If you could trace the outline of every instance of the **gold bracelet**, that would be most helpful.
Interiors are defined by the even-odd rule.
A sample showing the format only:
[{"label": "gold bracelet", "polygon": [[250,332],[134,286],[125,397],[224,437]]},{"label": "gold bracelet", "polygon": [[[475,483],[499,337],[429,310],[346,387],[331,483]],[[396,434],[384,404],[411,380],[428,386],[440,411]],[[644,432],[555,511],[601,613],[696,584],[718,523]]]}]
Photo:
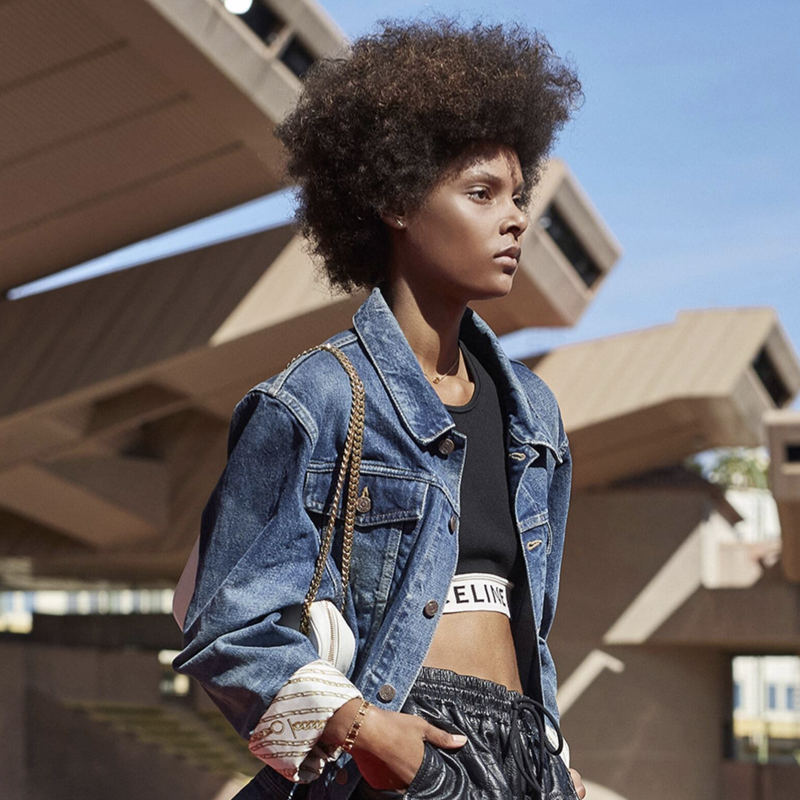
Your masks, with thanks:
[{"label": "gold bracelet", "polygon": [[347,752],[351,751],[367,711],[372,704],[368,700],[363,700],[352,723],[345,739],[341,747]]}]

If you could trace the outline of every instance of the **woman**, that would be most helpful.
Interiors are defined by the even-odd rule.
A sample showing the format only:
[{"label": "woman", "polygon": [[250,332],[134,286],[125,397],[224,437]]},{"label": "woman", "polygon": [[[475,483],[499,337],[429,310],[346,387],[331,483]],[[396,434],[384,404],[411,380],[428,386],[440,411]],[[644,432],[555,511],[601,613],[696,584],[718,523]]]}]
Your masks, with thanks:
[{"label": "woman", "polygon": [[[288,172],[299,187],[298,223],[332,288],[371,290],[347,329],[327,339],[348,355],[365,386],[366,402],[359,503],[345,616],[357,639],[357,654],[346,675],[319,657],[308,639],[288,623],[287,611],[305,598],[330,504],[351,405],[349,379],[334,357],[317,349],[247,392],[233,412],[226,468],[203,513],[197,586],[184,624],[185,646],[174,668],[197,679],[266,766],[238,798],[270,797],[583,798],[586,792],[562,745],[556,701],[556,672],[546,641],[555,610],[571,481],[570,451],[557,402],[549,388],[522,363],[507,359],[490,327],[466,305],[471,300],[501,297],[510,292],[529,220],[525,209],[545,155],[580,94],[580,84],[541,35],[503,26],[465,28],[449,20],[384,24],[381,33],[356,40],[347,59],[321,59],[308,71],[298,106],[275,131],[289,154]],[[336,599],[341,579],[335,554],[324,572],[317,599]]]}]

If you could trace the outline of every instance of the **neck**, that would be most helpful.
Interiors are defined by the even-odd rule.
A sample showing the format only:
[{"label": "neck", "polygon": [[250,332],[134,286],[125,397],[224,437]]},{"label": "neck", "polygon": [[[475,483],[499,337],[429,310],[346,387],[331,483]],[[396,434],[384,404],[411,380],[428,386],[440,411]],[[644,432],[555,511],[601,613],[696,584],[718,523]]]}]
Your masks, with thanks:
[{"label": "neck", "polygon": [[453,365],[459,357],[459,332],[466,304],[454,301],[430,289],[426,291],[413,287],[401,279],[383,283],[381,290],[400,327],[426,375],[439,375],[453,367],[452,375],[460,374],[466,369],[463,364],[458,364],[458,373]]}]

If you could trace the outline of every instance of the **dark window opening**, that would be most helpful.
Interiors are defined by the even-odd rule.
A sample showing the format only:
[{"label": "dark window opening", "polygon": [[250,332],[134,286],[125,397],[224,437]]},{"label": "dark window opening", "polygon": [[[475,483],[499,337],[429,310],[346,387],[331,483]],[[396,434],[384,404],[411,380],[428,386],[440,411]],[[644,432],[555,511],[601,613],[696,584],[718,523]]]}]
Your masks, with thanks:
[{"label": "dark window opening", "polygon": [[253,0],[249,9],[243,13],[234,15],[242,19],[255,34],[267,44],[271,44],[284,26],[284,21],[261,0]]},{"label": "dark window opening", "polygon": [[772,360],[767,353],[766,347],[762,347],[758,354],[753,362],[753,368],[773,401],[776,407],[780,408],[788,402],[791,396],[789,391],[780,376]]},{"label": "dark window opening", "polygon": [[773,683],[766,688],[768,689],[767,704],[768,709],[773,710],[777,708],[777,688]]},{"label": "dark window opening", "polygon": [[800,463],[800,444],[786,444],[786,461],[789,463]]},{"label": "dark window opening", "polygon": [[314,63],[315,58],[307,48],[301,44],[297,37],[292,37],[284,51],[280,57],[280,59],[298,78],[302,78],[311,65]]},{"label": "dark window opening", "polygon": [[566,222],[553,203],[539,217],[539,223],[548,233],[579,275],[587,287],[591,287],[600,276],[602,271],[594,261],[576,235]]}]

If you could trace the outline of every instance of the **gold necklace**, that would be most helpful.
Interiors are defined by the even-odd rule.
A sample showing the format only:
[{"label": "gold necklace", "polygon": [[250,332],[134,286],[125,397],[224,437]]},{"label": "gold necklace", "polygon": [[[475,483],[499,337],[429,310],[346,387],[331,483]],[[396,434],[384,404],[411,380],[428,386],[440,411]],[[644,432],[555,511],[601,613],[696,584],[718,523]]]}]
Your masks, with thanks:
[{"label": "gold necklace", "polygon": [[437,384],[445,378],[450,376],[449,374],[452,369],[460,362],[461,352],[460,347],[456,360],[451,367],[447,370],[442,375],[432,378],[427,373],[423,373],[435,384]]}]

